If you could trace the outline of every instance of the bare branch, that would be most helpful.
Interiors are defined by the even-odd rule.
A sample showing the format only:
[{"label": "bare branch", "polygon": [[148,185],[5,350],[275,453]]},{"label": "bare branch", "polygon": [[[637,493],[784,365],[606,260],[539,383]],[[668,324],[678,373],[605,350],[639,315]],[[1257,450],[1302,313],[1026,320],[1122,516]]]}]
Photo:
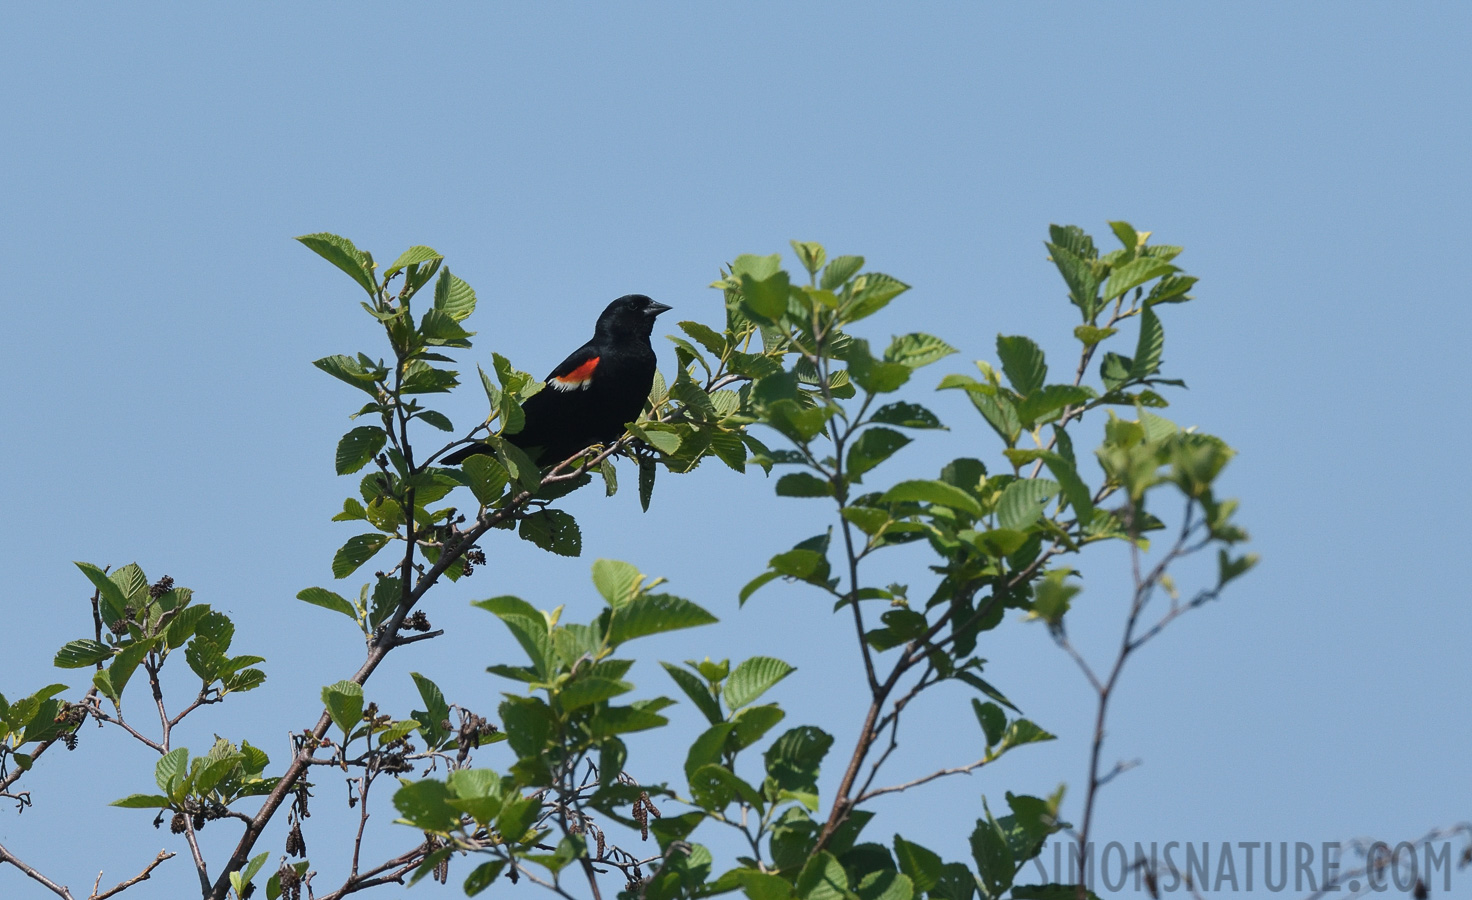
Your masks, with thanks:
[{"label": "bare branch", "polygon": [[147,865],[139,874],[116,885],[101,893],[97,892],[97,884],[100,884],[101,872],[98,876],[98,882],[94,884],[93,892],[89,896],[88,900],[105,900],[141,882],[149,879],[153,870],[165,861],[176,856],[173,852],[161,850],[154,860]]},{"label": "bare branch", "polygon": [[18,858],[2,845],[0,845],[0,864],[9,863],[17,868],[29,877],[42,885],[58,896],[70,900],[74,900],[73,896],[65,886],[58,885],[35,869]]},{"label": "bare branch", "polygon": [[973,771],[987,764],[991,760],[981,759],[964,766],[940,770],[905,783],[876,789],[860,795],[853,803],[857,804],[884,794],[900,792],[948,776],[960,774],[969,774]]}]

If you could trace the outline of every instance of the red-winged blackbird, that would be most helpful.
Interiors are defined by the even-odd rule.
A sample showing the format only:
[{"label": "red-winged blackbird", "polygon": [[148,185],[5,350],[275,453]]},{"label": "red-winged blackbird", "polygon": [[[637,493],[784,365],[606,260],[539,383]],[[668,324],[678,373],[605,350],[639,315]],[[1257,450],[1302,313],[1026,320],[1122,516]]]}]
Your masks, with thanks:
[{"label": "red-winged blackbird", "polygon": [[[521,431],[506,438],[529,453],[540,466],[560,462],[591,445],[611,443],[624,434],[626,424],[638,418],[651,388],[657,362],[650,340],[655,318],[672,307],[633,293],[611,302],[597,319],[594,337],[559,364],[546,379],[546,387],[522,403],[526,421]],[[455,466],[474,454],[491,452],[487,445],[477,443],[446,455],[444,463]]]}]

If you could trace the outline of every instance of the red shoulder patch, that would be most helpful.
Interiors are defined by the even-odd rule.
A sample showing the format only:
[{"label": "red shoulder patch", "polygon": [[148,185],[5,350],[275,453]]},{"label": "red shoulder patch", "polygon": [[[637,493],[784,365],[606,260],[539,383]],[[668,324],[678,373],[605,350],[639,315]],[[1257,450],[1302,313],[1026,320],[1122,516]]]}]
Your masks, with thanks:
[{"label": "red shoulder patch", "polygon": [[548,382],[553,388],[564,391],[584,389],[590,386],[592,376],[601,358],[596,355],[565,375],[555,377]]}]

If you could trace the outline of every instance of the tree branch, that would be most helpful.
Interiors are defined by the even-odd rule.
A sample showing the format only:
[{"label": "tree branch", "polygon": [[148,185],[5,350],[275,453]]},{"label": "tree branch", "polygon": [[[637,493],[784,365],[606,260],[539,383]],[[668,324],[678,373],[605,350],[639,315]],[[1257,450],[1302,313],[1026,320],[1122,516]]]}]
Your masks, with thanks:
[{"label": "tree branch", "polygon": [[9,863],[17,868],[29,877],[42,885],[58,896],[69,900],[73,900],[73,896],[69,891],[67,887],[59,885],[47,878],[38,871],[18,858],[1,844],[0,847],[0,864]]}]

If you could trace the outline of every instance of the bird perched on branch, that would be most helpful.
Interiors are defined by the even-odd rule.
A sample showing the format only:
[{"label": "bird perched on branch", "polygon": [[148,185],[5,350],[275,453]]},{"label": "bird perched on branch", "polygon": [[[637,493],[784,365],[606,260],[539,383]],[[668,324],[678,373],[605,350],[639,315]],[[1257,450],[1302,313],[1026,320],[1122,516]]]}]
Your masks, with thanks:
[{"label": "bird perched on branch", "polygon": [[[624,433],[626,424],[637,418],[652,387],[657,360],[649,339],[657,316],[672,308],[640,294],[629,294],[612,301],[598,317],[593,338],[571,354],[548,375],[545,388],[522,403],[526,423],[520,432],[506,436],[510,442],[527,451],[540,466],[557,463],[592,445],[612,443]],[[444,458],[446,464],[457,465],[473,455],[492,452],[487,444],[477,443],[453,452]]]}]

